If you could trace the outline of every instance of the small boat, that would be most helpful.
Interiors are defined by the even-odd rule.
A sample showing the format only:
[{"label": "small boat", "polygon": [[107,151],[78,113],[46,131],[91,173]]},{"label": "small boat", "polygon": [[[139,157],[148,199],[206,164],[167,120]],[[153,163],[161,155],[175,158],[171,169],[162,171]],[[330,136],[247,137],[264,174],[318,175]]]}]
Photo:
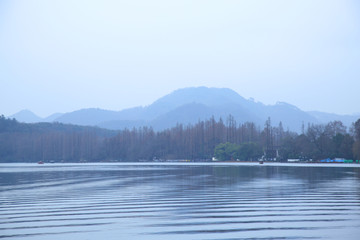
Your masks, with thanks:
[{"label": "small boat", "polygon": [[39,161],[38,164],[44,164],[44,162],[43,161]]},{"label": "small boat", "polygon": [[260,162],[259,160],[259,164],[263,164],[265,162],[261,160]]}]

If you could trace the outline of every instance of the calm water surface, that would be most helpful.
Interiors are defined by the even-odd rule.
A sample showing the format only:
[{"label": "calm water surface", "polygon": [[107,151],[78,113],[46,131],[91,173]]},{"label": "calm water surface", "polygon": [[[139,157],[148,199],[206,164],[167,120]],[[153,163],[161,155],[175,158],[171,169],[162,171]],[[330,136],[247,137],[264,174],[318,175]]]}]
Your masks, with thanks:
[{"label": "calm water surface", "polygon": [[9,239],[107,239],[205,239],[209,240],[222,239],[232,240],[243,239],[360,239],[360,167],[348,165],[322,165],[226,164],[195,164],[191,163],[175,164],[156,164],[0,164],[0,238]]}]

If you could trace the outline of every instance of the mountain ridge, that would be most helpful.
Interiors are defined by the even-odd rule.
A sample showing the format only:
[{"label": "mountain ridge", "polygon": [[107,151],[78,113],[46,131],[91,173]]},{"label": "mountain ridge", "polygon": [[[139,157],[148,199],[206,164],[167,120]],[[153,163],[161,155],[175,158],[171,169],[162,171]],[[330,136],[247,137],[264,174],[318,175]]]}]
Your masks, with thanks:
[{"label": "mountain ridge", "polygon": [[293,105],[283,102],[279,102],[273,105],[266,105],[260,102],[256,102],[251,99],[246,99],[234,91],[228,88],[191,87],[193,88],[187,88],[179,89],[158,99],[148,106],[130,108],[119,111],[114,111],[95,108],[89,108],[52,116],[43,119],[30,112],[20,112],[11,116],[20,121],[26,122],[26,116],[29,116],[30,122],[51,121],[89,126],[96,126],[115,130],[120,129],[145,126],[150,126],[157,130],[161,130],[175,126],[177,123],[184,124],[193,124],[199,121],[209,119],[210,117],[221,118],[225,121],[229,115],[233,116],[237,123],[249,122],[253,122],[259,126],[263,126],[264,122],[270,117],[274,126],[282,122],[285,129],[300,132],[303,125],[312,123],[317,124],[337,120],[343,121],[346,126],[350,126],[352,122],[355,122],[359,116],[330,114],[317,111],[306,112]]}]

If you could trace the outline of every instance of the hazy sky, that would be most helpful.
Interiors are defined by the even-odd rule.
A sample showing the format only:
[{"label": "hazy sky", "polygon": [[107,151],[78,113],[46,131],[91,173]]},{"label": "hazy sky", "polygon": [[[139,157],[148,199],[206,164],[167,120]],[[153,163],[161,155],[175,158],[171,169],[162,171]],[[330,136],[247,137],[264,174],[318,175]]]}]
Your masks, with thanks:
[{"label": "hazy sky", "polygon": [[360,0],[279,0],[275,1],[265,0],[232,1],[190,0],[173,1],[165,0],[131,0],[127,1],[113,0],[84,1],[76,0],[0,0],[0,114],[9,115],[23,109],[28,109],[43,117],[55,112],[67,112],[83,108],[94,107],[116,110],[142,105],[148,105],[160,97],[179,88],[195,86],[222,87],[231,88],[246,98],[252,97],[266,104],[273,104],[280,100],[295,105],[304,110],[315,110],[345,114],[360,113]]}]

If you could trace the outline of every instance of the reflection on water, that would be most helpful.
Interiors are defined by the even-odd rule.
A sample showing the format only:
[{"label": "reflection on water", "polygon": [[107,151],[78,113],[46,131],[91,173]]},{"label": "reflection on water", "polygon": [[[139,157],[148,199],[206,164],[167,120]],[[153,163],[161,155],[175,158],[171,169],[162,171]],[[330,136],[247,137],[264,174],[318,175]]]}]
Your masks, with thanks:
[{"label": "reflection on water", "polygon": [[222,164],[167,164],[47,164],[43,165],[27,164],[0,164],[0,238],[15,239],[196,239],[357,239],[360,235],[360,167],[315,167],[311,165],[299,167],[285,166]]}]

